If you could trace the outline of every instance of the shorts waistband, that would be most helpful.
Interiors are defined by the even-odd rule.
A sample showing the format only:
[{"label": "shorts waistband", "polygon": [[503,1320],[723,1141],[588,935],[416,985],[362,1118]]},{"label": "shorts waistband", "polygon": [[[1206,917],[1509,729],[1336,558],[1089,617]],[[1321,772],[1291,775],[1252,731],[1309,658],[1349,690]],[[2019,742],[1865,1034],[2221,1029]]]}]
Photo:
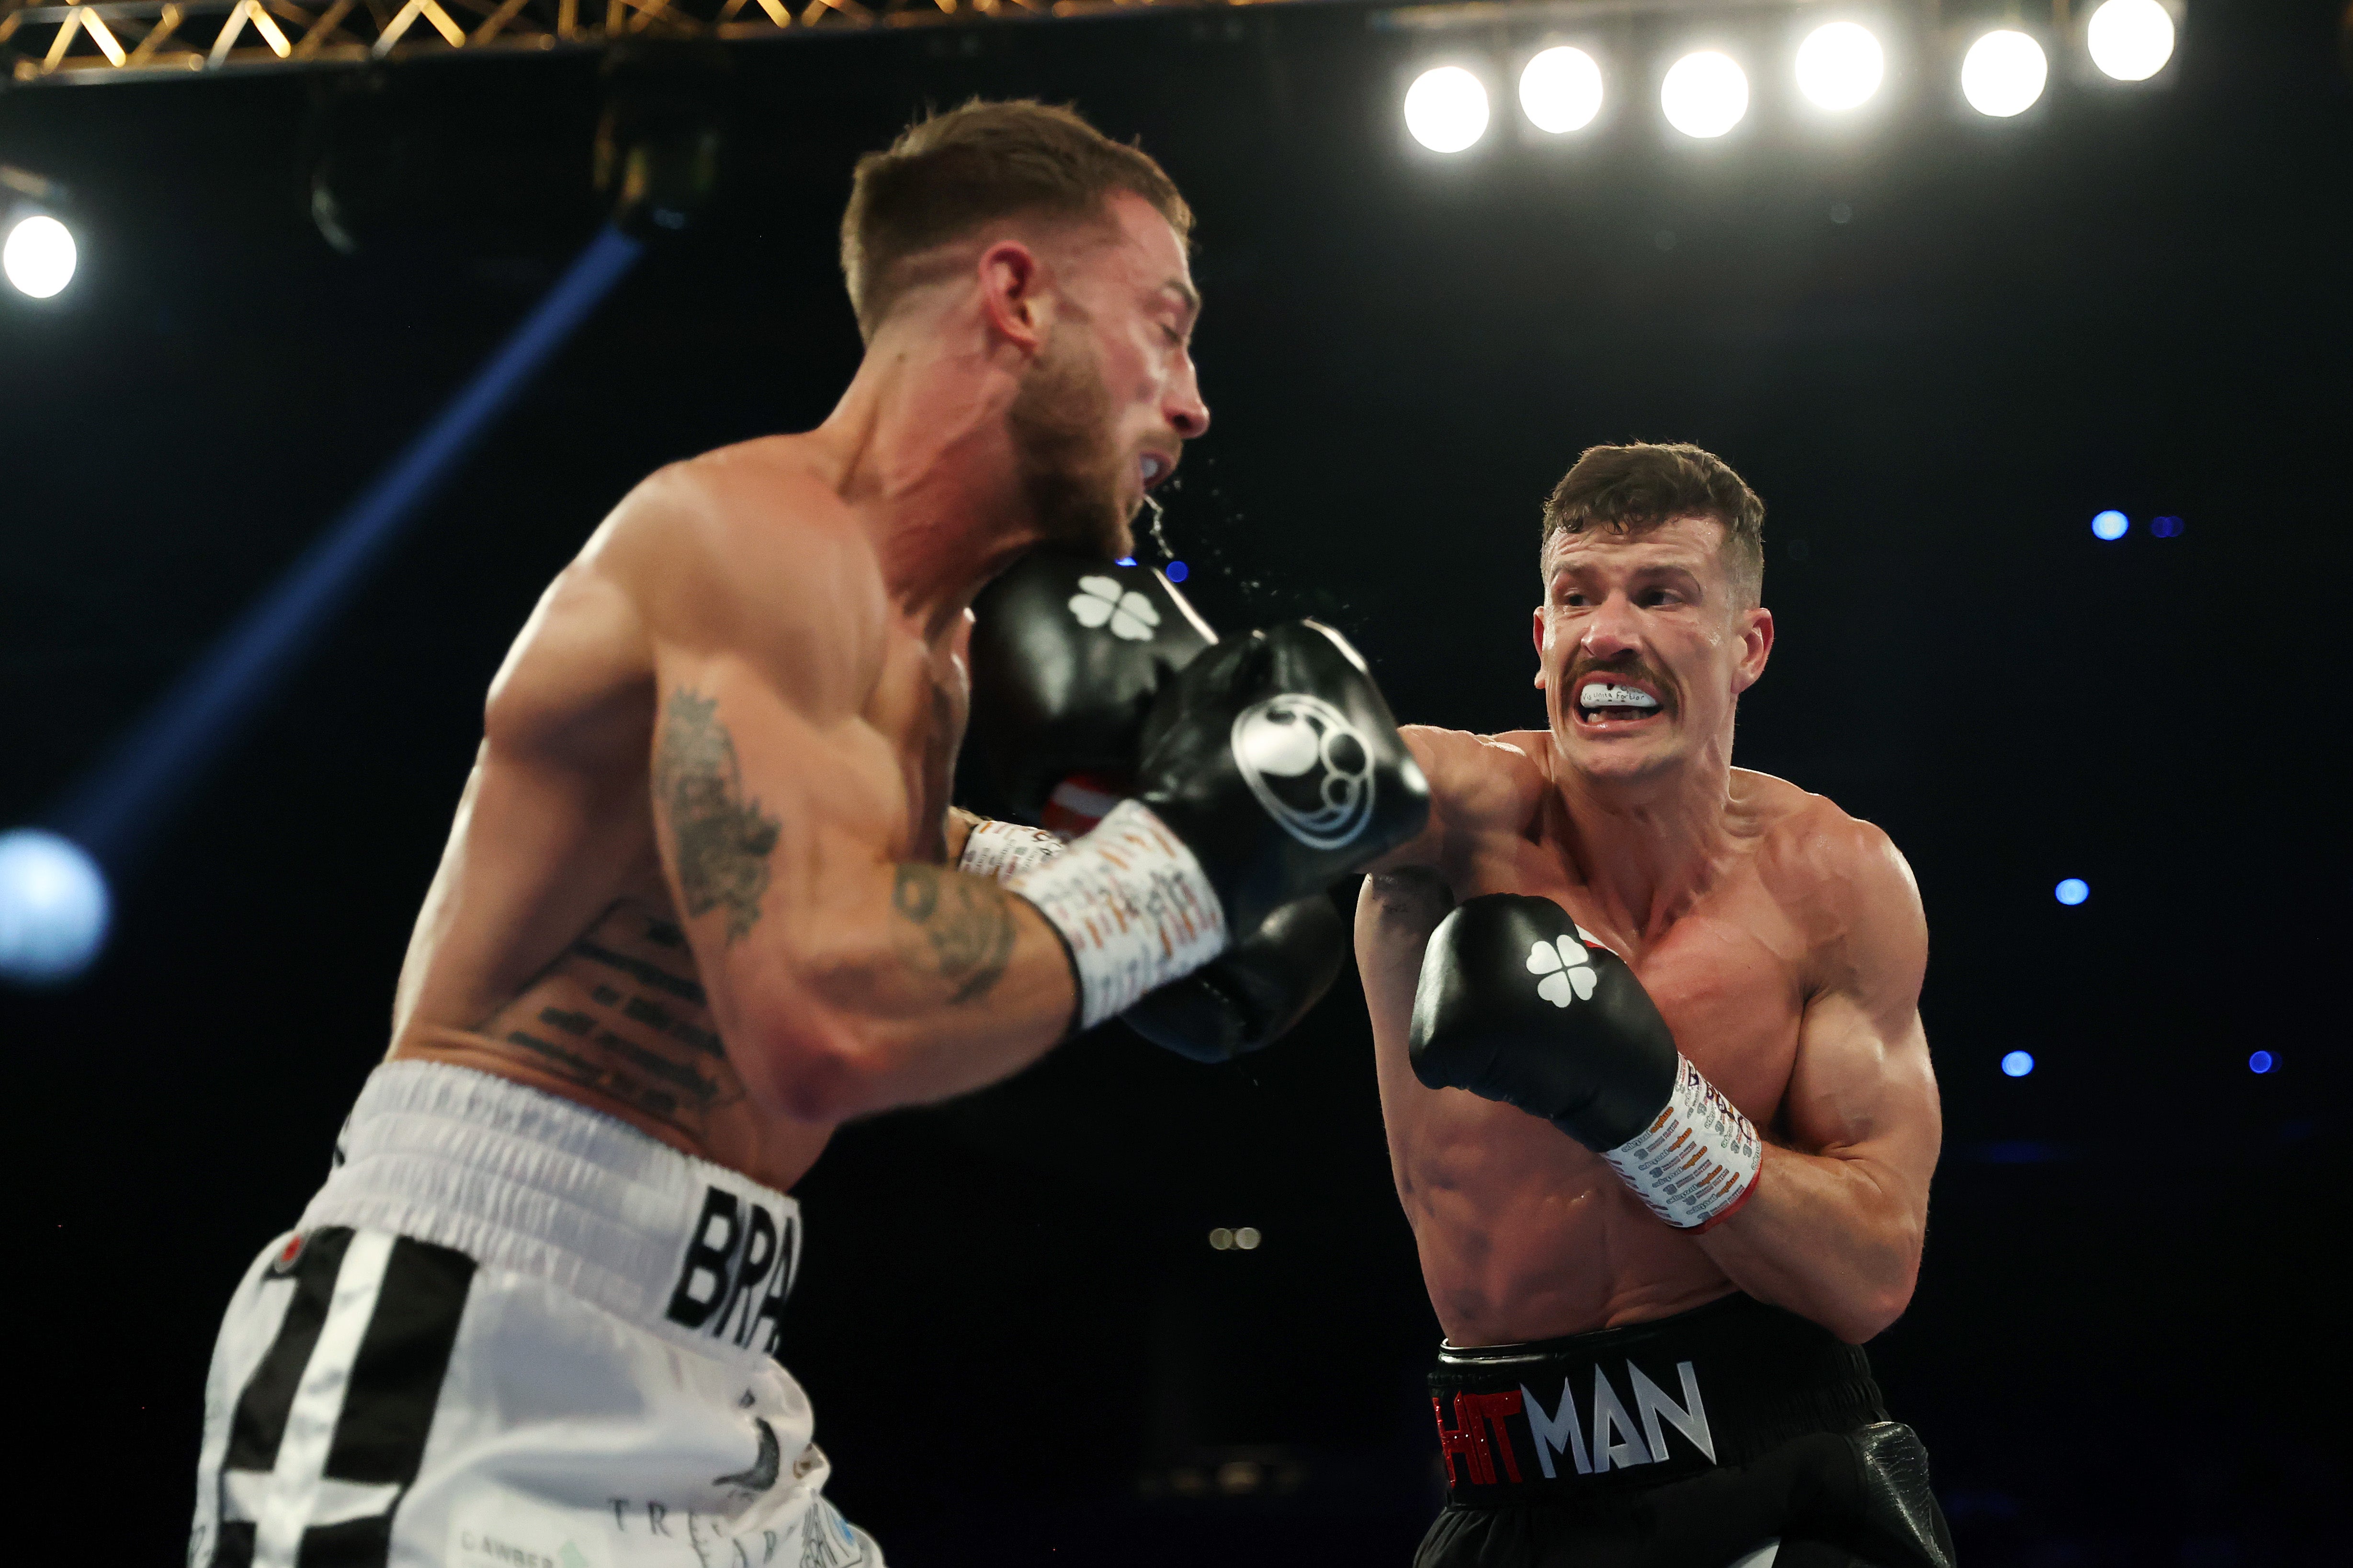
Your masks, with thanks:
[{"label": "shorts waistband", "polygon": [[1789,1438],[1817,1431],[1845,1431],[1887,1417],[1865,1353],[1809,1321],[1740,1293],[1670,1318],[1546,1342],[1483,1347],[1443,1346],[1429,1381],[1452,1504],[1477,1506],[1641,1489],[1723,1465],[1743,1464]]},{"label": "shorts waistband", "polygon": [[554,1095],[465,1068],[436,1062],[392,1061],[372,1073],[338,1142],[336,1167],[301,1217],[304,1233],[332,1226],[388,1231],[455,1248],[482,1266],[533,1276],[690,1349],[723,1357],[764,1358],[774,1353],[783,1303],[797,1273],[802,1232],[797,1201],[730,1170],[676,1151],[621,1121]]}]

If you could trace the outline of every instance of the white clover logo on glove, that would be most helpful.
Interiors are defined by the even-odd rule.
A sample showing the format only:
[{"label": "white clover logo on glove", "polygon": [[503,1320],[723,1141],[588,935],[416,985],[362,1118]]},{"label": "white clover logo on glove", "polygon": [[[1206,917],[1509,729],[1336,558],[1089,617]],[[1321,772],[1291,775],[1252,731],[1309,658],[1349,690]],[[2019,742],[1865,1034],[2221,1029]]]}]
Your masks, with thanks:
[{"label": "white clover logo on glove", "polygon": [[1537,986],[1538,994],[1556,1007],[1567,1008],[1573,1001],[1591,998],[1599,979],[1588,951],[1574,936],[1563,936],[1552,942],[1538,941],[1532,944],[1525,964],[1530,973],[1543,977]]},{"label": "white clover logo on glove", "polygon": [[1133,591],[1124,591],[1118,580],[1105,575],[1089,575],[1079,580],[1081,592],[1068,600],[1068,607],[1080,624],[1091,630],[1107,626],[1115,637],[1127,640],[1150,641],[1162,620],[1158,610],[1145,595]]}]

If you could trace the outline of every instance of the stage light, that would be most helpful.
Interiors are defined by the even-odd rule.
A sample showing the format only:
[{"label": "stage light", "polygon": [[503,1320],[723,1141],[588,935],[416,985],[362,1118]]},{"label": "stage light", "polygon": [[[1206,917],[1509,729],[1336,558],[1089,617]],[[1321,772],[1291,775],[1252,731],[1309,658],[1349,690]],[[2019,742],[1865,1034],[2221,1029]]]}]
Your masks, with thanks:
[{"label": "stage light", "polygon": [[1548,133],[1560,134],[1582,129],[1596,118],[1603,103],[1603,82],[1598,63],[1582,49],[1566,46],[1546,48],[1528,61],[1520,77],[1519,94],[1522,108],[1531,123]]},{"label": "stage light", "polygon": [[2178,516],[2166,515],[2154,518],[2150,522],[2149,531],[2153,537],[2170,538],[2180,536],[2184,529],[2183,520]]},{"label": "stage light", "polygon": [[1229,1227],[1219,1226],[1212,1229],[1208,1234],[1208,1239],[1211,1248],[1219,1250],[1229,1250],[1235,1246],[1235,1234]]},{"label": "stage light", "polygon": [[2079,878],[2069,878],[2059,881],[2054,889],[2054,896],[2061,904],[2071,907],[2081,905],[2088,900],[2089,889],[2086,881]]},{"label": "stage light", "polygon": [[2007,28],[1983,34],[1969,48],[1962,64],[1961,81],[1964,96],[1972,107],[1988,117],[2007,118],[2021,113],[2040,99],[2047,79],[2048,65],[2042,47],[2028,35]]},{"label": "stage light", "polygon": [[1136,564],[1136,560],[1134,556],[1116,558],[1114,564],[1124,567],[1131,567]]},{"label": "stage light", "polygon": [[72,234],[58,218],[37,213],[16,221],[0,247],[0,268],[13,286],[34,300],[54,297],[69,284],[77,268],[78,252]]},{"label": "stage light", "polygon": [[1234,1233],[1234,1247],[1243,1250],[1253,1250],[1261,1245],[1262,1238],[1261,1233],[1255,1227],[1246,1226],[1236,1229]]},{"label": "stage light", "polygon": [[2143,81],[2165,67],[2175,47],[2175,34],[2172,18],[2158,0],[2107,0],[2093,14],[2086,27],[2085,45],[2095,66],[2109,78],[2125,81]]},{"label": "stage light", "polygon": [[31,985],[69,980],[87,968],[101,949],[110,922],[111,900],[103,874],[92,858],[74,841],[40,829],[21,829],[0,835],[0,978]]},{"label": "stage light", "polygon": [[2122,538],[2129,529],[2129,521],[2125,513],[2115,510],[2105,510],[2097,513],[2092,521],[2091,529],[2096,537],[2104,541],[2112,542]]},{"label": "stage light", "polygon": [[1445,66],[1426,70],[1416,79],[1406,94],[1403,110],[1409,131],[1419,143],[1435,153],[1451,153],[1467,150],[1483,136],[1491,115],[1485,88],[1475,75],[1461,67]]},{"label": "stage light", "polygon": [[2275,1068],[2276,1059],[2272,1053],[2266,1050],[2257,1050],[2252,1054],[2248,1060],[2248,1066],[2251,1071],[2258,1075],[2267,1074]]},{"label": "stage light", "polygon": [[1189,574],[1189,569],[1186,563],[1180,560],[1172,560],[1165,569],[1165,575],[1171,584],[1180,584],[1186,581]]},{"label": "stage light", "polygon": [[2021,1078],[2029,1075],[2034,1070],[2035,1059],[2030,1053],[2023,1050],[2012,1050],[2002,1057],[2000,1063],[2000,1070],[2007,1076],[2013,1078]]},{"label": "stage light", "polygon": [[1877,38],[1866,28],[1853,22],[1833,22],[1814,29],[1801,44],[1796,60],[1796,75],[1802,94],[1821,109],[1841,110],[1857,107],[1873,96],[1884,78],[1884,56]]},{"label": "stage light", "polygon": [[1701,51],[1681,58],[1668,72],[1662,86],[1662,107],[1672,126],[1694,139],[1712,139],[1727,133],[1745,116],[1748,99],[1748,86],[1740,67],[1728,57],[1717,51]]}]

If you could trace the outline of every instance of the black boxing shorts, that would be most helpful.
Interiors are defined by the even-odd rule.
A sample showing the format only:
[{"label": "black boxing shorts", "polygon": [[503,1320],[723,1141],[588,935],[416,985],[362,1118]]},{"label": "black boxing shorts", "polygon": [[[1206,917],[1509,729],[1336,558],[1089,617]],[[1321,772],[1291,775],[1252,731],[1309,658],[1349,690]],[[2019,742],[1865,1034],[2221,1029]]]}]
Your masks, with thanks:
[{"label": "black boxing shorts", "polygon": [[1737,1294],[1675,1317],[1564,1339],[1471,1349],[1444,1345],[1430,1382],[1450,1499],[1416,1554],[1417,1568],[1952,1568],[1950,1535],[1928,1486],[1926,1455],[1912,1429],[1889,1420],[1864,1352],[1798,1316]]}]

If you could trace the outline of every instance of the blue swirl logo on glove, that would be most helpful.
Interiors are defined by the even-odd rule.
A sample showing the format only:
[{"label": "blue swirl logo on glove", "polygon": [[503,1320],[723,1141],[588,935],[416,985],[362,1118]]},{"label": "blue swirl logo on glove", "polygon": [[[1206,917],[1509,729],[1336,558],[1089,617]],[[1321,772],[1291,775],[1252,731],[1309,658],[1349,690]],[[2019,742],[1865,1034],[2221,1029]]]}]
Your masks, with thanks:
[{"label": "blue swirl logo on glove", "polygon": [[1343,847],[1359,836],[1370,820],[1374,800],[1373,756],[1364,736],[1338,708],[1320,698],[1303,693],[1285,693],[1250,706],[1235,718],[1230,738],[1231,753],[1246,784],[1261,806],[1291,836],[1309,847],[1326,850]]}]

